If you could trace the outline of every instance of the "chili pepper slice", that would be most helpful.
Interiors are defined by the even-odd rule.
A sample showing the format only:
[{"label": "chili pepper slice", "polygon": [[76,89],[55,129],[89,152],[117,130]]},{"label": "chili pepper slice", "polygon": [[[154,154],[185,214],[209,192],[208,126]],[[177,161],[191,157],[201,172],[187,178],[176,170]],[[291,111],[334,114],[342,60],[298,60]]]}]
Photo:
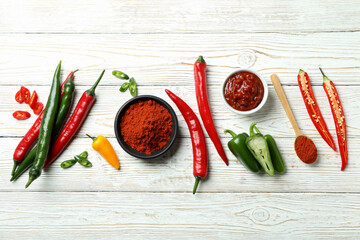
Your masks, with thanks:
[{"label": "chili pepper slice", "polygon": [[31,109],[35,109],[37,105],[38,96],[36,92],[37,91],[33,91],[33,92],[30,98],[29,105]]},{"label": "chili pepper slice", "polygon": [[44,106],[41,102],[37,102],[35,108],[33,110],[34,114],[39,115],[42,110]]},{"label": "chili pepper slice", "polygon": [[32,167],[29,172],[29,179],[26,185],[26,188],[35,180],[40,176],[46,159],[49,152],[51,142],[51,138],[56,119],[57,111],[59,106],[60,92],[60,81],[61,61],[60,61],[55,71],[50,92],[47,103],[47,106],[44,113],[43,118],[41,122],[39,133],[39,138],[37,147],[36,156]]},{"label": "chili pepper slice", "polygon": [[24,98],[22,90],[21,89],[16,93],[15,98],[16,102],[21,103],[25,102],[24,101]]},{"label": "chili pepper slice", "polygon": [[284,173],[286,169],[282,156],[278,148],[275,140],[272,136],[267,134],[263,137],[266,139],[270,153],[272,163],[275,171],[281,174],[282,173]]},{"label": "chili pepper slice", "polygon": [[70,118],[64,127],[62,131],[56,140],[48,157],[45,163],[44,168],[46,168],[54,162],[57,158],[64,150],[70,142],[72,138],[78,131],[82,125],[85,120],[95,101],[95,90],[101,79],[104,74],[105,70],[103,70],[101,74],[97,80],[91,88],[84,92],[79,101],[72,114]]},{"label": "chili pepper slice", "polygon": [[196,97],[200,115],[203,122],[204,126],[218,153],[227,166],[229,163],[223,148],[214,124],[209,104],[207,95],[206,70],[206,62],[201,55],[197,60],[194,65],[194,73],[195,83]]},{"label": "chili pepper slice", "polygon": [[[13,155],[14,165],[12,173],[13,176],[17,166],[24,158],[26,154],[32,146],[37,139],[38,138],[39,130],[43,115],[44,111],[41,111],[43,107],[43,104],[38,102],[36,107],[34,111],[35,114],[40,114],[39,116],[31,127],[19,143],[15,150]],[[61,97],[64,93],[64,86],[68,79],[69,79],[71,75],[73,80],[74,78],[74,74],[73,76],[71,72],[63,83],[61,87]]]},{"label": "chili pepper slice", "polygon": [[26,87],[22,86],[21,89],[24,100],[24,102],[28,104],[30,100],[30,92]]},{"label": "chili pepper slice", "polygon": [[337,91],[333,82],[329,79],[327,77],[324,73],[320,67],[320,70],[323,76],[323,87],[327,95],[329,103],[331,108],[334,121],[336,129],[339,148],[342,162],[341,171],[344,170],[348,162],[348,151],[347,147],[346,126],[345,117],[342,105]]},{"label": "chili pepper slice", "polygon": [[335,143],[334,142],[328,129],[325,121],[321,113],[317,103],[315,99],[310,81],[308,74],[304,71],[300,69],[300,70],[298,74],[298,83],[304,102],[309,115],[311,120],[319,133],[328,145],[335,151],[336,151]]},{"label": "chili pepper slice", "polygon": [[13,113],[13,117],[16,119],[20,120],[24,120],[30,118],[31,114],[29,112],[23,111],[16,111]]},{"label": "chili pepper slice", "polygon": [[195,182],[193,190],[193,194],[195,194],[199,183],[201,179],[205,178],[207,175],[208,167],[208,163],[207,150],[204,133],[199,120],[196,115],[190,107],[180,98],[170,91],[171,90],[166,89],[165,91],[172,101],[176,104],[183,116],[186,122],[189,129],[192,141],[193,155],[193,174],[195,178]]}]

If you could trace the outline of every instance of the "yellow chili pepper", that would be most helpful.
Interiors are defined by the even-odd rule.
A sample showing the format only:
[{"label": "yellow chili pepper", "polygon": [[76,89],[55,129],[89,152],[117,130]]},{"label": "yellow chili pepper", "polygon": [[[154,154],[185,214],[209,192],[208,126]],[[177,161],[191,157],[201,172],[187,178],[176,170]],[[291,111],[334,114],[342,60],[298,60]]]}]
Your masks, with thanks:
[{"label": "yellow chili pepper", "polygon": [[95,150],[102,155],[103,158],[112,166],[117,169],[120,169],[120,166],[118,158],[110,142],[105,137],[100,135],[95,138],[90,136],[91,135],[85,134],[93,140],[92,146],[94,150]]}]

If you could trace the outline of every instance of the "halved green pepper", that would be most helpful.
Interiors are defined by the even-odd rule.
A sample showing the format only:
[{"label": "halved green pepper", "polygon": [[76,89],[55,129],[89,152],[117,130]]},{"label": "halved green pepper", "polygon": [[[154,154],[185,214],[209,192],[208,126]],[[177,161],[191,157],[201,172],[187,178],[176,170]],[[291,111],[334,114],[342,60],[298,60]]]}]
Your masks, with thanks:
[{"label": "halved green pepper", "polygon": [[280,173],[284,173],[286,168],[281,154],[274,139],[271,135],[266,135],[264,136],[267,142],[269,150],[270,150],[271,159],[273,164],[273,166],[276,172]]},{"label": "halved green pepper", "polygon": [[249,137],[247,133],[243,133],[236,135],[233,131],[229,130],[226,130],[223,132],[231,134],[231,136],[234,138],[228,142],[228,146],[230,150],[241,163],[252,172],[257,173],[261,170],[261,167],[247,147],[245,142],[248,137]]},{"label": "halved green pepper", "polygon": [[[250,127],[250,135],[246,140],[246,144],[248,148],[255,158],[260,164],[265,171],[269,176],[273,176],[274,174],[274,168],[272,162],[269,148],[266,140],[259,130],[257,129],[256,124],[257,123],[252,123]],[[257,133],[254,132],[254,128],[255,129]]]}]

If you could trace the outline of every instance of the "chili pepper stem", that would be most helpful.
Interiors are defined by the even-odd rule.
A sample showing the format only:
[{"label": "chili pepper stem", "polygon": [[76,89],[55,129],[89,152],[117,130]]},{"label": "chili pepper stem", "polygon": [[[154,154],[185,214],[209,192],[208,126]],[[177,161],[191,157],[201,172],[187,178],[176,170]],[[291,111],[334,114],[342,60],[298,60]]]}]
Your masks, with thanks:
[{"label": "chili pepper stem", "polygon": [[321,68],[320,66],[319,68],[323,76],[323,82],[325,83],[330,81],[324,73],[322,69]]},{"label": "chili pepper stem", "polygon": [[93,96],[95,95],[95,90],[97,86],[102,78],[104,74],[105,70],[103,70],[99,77],[92,87],[86,91],[88,95]]},{"label": "chili pepper stem", "polygon": [[200,55],[197,60],[196,62],[204,63],[205,61],[203,57],[203,56]]},{"label": "chili pepper stem", "polygon": [[224,131],[225,134],[228,133],[234,138],[237,136],[232,130],[227,130],[229,129],[225,130]]},{"label": "chili pepper stem", "polygon": [[198,186],[201,179],[201,177],[197,176],[195,176],[195,182],[193,190],[193,194],[195,194]]},{"label": "chili pepper stem", "polygon": [[96,140],[96,138],[91,136],[87,134],[86,135],[94,141]]},{"label": "chili pepper stem", "polygon": [[30,176],[28,181],[25,187],[26,188],[28,188],[30,185],[36,178],[32,176]]}]

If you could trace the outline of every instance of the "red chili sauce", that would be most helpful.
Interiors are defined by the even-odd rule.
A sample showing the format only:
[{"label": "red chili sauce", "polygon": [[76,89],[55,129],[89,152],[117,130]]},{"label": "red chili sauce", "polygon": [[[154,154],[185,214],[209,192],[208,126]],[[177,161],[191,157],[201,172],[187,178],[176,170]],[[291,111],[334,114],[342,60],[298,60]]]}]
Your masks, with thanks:
[{"label": "red chili sauce", "polygon": [[259,105],[263,98],[264,94],[264,88],[262,83],[258,76],[250,72],[243,71],[241,72],[237,72],[230,76],[226,82],[224,92],[225,98],[227,103],[233,108],[240,111],[247,111],[251,110],[255,108]]}]

